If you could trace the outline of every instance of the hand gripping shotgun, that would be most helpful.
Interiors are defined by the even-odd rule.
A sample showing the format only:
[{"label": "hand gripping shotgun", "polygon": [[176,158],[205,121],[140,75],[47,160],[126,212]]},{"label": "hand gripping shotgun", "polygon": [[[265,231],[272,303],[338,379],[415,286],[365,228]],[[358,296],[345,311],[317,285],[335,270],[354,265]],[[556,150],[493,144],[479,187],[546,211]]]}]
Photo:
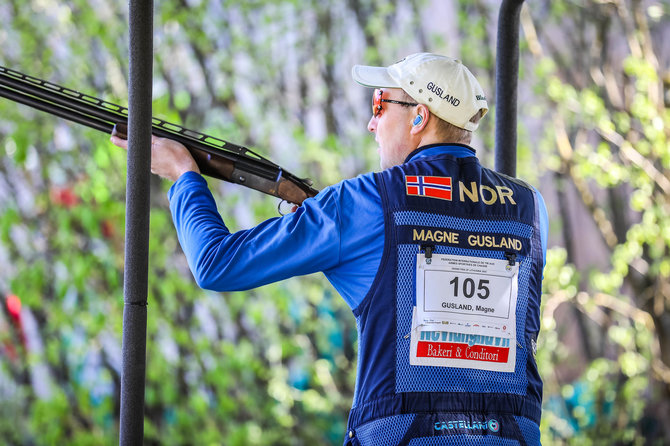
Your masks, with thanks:
[{"label": "hand gripping shotgun", "polygon": [[[299,178],[258,154],[247,148],[164,121],[154,117],[152,121],[152,133],[157,136],[175,140],[183,144],[189,151],[195,160],[202,174],[218,179],[242,185],[282,199],[290,203],[300,205],[306,198],[315,196],[319,191],[311,187],[311,180]],[[128,109],[118,105],[0,66],[0,96],[68,120],[127,139]]]}]

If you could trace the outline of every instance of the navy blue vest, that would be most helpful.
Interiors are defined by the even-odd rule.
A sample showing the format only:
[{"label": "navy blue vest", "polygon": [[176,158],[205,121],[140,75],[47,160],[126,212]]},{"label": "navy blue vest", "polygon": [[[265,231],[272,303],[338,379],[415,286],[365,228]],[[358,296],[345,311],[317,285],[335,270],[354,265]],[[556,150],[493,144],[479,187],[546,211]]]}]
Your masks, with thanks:
[{"label": "navy blue vest", "polygon": [[[358,371],[354,399],[349,417],[345,444],[380,445],[421,444],[459,445],[472,444],[539,444],[542,385],[533,352],[538,331],[543,259],[536,192],[525,183],[482,167],[475,157],[456,158],[447,154],[420,158],[375,174],[384,209],[385,227],[385,247],[380,267],[368,295],[355,310],[359,339]],[[416,304],[416,255],[427,250],[426,254],[477,257],[518,262],[519,266],[516,312],[516,362],[513,372],[505,372],[445,366],[409,365],[413,309]],[[444,234],[458,234],[450,238]]]}]

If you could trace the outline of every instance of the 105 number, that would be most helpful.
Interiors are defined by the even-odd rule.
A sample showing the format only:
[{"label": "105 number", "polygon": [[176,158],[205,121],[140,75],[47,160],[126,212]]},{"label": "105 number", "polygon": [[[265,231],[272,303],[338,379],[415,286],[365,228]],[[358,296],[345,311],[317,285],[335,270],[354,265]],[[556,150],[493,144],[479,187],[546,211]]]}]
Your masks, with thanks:
[{"label": "105 number", "polygon": [[475,279],[469,278],[465,278],[459,287],[460,277],[456,276],[448,283],[454,287],[454,296],[459,298],[461,292],[465,298],[471,298],[475,296],[475,292],[480,299],[486,299],[490,296],[489,281],[488,279],[479,279],[476,283]]}]

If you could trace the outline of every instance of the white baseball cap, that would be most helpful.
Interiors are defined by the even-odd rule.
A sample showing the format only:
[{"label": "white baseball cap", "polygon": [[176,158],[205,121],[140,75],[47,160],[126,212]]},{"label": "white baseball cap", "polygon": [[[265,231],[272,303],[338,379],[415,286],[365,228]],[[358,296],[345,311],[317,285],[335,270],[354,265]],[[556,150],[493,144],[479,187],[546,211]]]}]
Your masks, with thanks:
[{"label": "white baseball cap", "polygon": [[363,86],[375,88],[401,88],[418,102],[427,106],[431,112],[440,118],[460,128],[473,131],[479,126],[469,121],[480,109],[485,114],[488,110],[486,98],[482,88],[472,73],[457,59],[430,53],[415,53],[388,67],[380,67],[356,65],[352,70],[353,79]]}]

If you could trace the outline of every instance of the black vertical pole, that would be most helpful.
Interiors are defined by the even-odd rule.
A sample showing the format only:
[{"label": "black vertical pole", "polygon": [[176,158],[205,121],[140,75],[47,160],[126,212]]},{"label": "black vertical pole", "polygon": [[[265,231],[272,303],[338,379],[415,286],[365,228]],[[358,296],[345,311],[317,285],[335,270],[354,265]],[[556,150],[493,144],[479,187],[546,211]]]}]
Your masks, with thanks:
[{"label": "black vertical pole", "polygon": [[495,134],[495,170],[511,176],[516,176],[517,124],[517,94],[519,63],[519,19],[523,0],[503,0],[500,8],[498,26],[496,64],[496,111]]},{"label": "black vertical pole", "polygon": [[126,197],[126,221],[124,283],[124,299],[120,425],[119,443],[124,446],[141,445],[143,440],[146,352],[147,304],[148,282],[149,208],[152,109],[151,104],[152,89],[153,25],[153,0],[129,0],[129,29],[130,51],[129,76],[128,171]]}]

